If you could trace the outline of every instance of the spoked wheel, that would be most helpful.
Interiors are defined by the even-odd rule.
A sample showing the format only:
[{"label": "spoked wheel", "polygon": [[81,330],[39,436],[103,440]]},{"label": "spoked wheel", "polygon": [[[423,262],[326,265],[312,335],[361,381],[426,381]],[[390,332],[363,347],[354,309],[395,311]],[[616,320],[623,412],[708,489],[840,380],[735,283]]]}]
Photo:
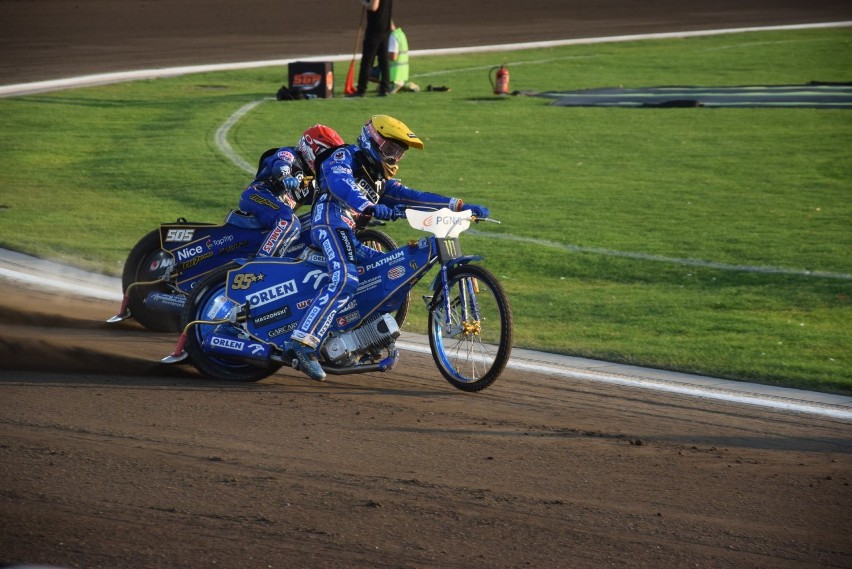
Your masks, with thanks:
[{"label": "spoked wheel", "polygon": [[[390,252],[398,247],[396,243],[390,236],[379,230],[367,229],[363,229],[357,232],[358,239],[365,245],[382,252]],[[393,316],[401,330],[406,319],[410,304],[410,292],[406,296],[400,307]]]},{"label": "spoked wheel", "polygon": [[513,319],[508,299],[499,282],[488,270],[476,265],[462,265],[449,270],[448,278],[449,304],[441,289],[435,290],[428,319],[428,334],[433,357],[442,374],[450,384],[463,391],[476,392],[488,387],[500,376],[508,361],[511,353],[513,330]]},{"label": "spoked wheel", "polygon": [[[230,381],[253,382],[261,380],[276,372],[283,365],[273,361],[267,366],[260,367],[239,361],[216,357],[203,351],[202,347],[205,337],[213,332],[220,324],[196,324],[189,329],[185,348],[191,361],[204,375],[217,379]],[[214,271],[194,288],[183,308],[182,321],[185,325],[190,322],[199,321],[213,321],[227,317],[236,304],[226,297],[227,271],[234,266],[225,266]],[[231,325],[222,324],[226,327]]]},{"label": "spoked wheel", "polygon": [[[122,275],[122,283],[123,291],[127,291],[129,286],[134,283],[145,283],[159,280],[164,276],[173,260],[171,256],[161,248],[159,230],[154,230],[143,237],[132,249],[125,263]],[[163,282],[152,285],[141,285],[132,287],[128,294],[128,307],[132,316],[143,326],[151,331],[162,332],[172,332],[179,331],[179,323],[177,319],[166,314],[157,313],[147,310],[144,301],[148,294],[152,292],[172,293],[171,288]]]}]

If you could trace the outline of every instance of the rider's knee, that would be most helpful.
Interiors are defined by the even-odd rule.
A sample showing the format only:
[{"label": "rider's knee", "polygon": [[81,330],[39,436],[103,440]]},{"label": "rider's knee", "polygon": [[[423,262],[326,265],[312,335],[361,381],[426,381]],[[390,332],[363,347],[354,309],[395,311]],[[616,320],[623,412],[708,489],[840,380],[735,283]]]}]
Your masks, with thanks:
[{"label": "rider's knee", "polygon": [[339,272],[337,271],[332,274],[332,280],[337,282],[336,287],[342,295],[348,297],[354,295],[359,285],[359,278],[357,268],[353,263],[345,263]]},{"label": "rider's knee", "polygon": [[287,230],[287,234],[291,236],[298,236],[301,231],[301,222],[299,218],[291,213],[287,217],[289,224],[289,226]]},{"label": "rider's knee", "polygon": [[276,223],[271,228],[260,248],[258,254],[261,256],[281,256],[288,246],[292,242],[298,237],[301,229],[301,225],[297,217],[291,215],[282,215],[278,217]]}]

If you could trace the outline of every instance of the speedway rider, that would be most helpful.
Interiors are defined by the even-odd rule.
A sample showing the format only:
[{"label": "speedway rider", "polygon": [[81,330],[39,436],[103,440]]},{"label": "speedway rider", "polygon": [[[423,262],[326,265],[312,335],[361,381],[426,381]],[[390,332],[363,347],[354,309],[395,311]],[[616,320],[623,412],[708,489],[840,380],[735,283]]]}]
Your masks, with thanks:
[{"label": "speedway rider", "polygon": [[317,359],[317,352],[324,340],[338,311],[350,302],[359,284],[356,262],[364,263],[381,253],[360,243],[354,233],[357,217],[364,215],[383,220],[395,219],[395,206],[423,206],[433,208],[447,207],[455,211],[470,210],[475,217],[488,218],[489,210],[483,206],[464,203],[461,199],[424,192],[409,188],[393,177],[398,171],[398,163],[408,148],[423,149],[423,142],[401,121],[386,115],[375,115],[363,126],[357,145],[345,146],[326,153],[317,166],[318,195],[312,209],[311,242],[325,253],[330,280],[320,289],[292,335],[293,346],[300,369],[312,379],[323,381],[325,373]]},{"label": "speedway rider", "polygon": [[239,205],[241,210],[254,216],[270,231],[257,253],[257,257],[283,256],[287,249],[300,236],[301,224],[294,212],[301,204],[311,204],[314,198],[314,186],[305,178],[314,176],[315,161],[317,156],[326,149],[344,145],[342,138],[332,129],[324,125],[318,124],[306,129],[295,147],[281,147],[262,160],[256,177],[241,194]]}]

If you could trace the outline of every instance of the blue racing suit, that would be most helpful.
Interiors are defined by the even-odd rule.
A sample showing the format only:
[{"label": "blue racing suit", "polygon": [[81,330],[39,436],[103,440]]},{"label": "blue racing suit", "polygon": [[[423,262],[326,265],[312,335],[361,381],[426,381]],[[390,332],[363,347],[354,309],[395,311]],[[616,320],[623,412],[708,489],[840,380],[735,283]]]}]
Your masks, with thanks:
[{"label": "blue racing suit", "polygon": [[[241,194],[239,206],[242,211],[253,215],[265,225],[270,231],[257,253],[258,257],[281,256],[300,237],[301,225],[294,212],[300,205],[311,202],[314,194],[312,186],[304,187],[302,183],[304,176],[310,173],[304,165],[296,149],[292,147],[282,147],[262,160],[255,178]],[[286,189],[285,182],[290,177],[298,181],[298,187],[294,189]],[[289,185],[294,186],[297,182],[290,180]]]},{"label": "blue racing suit", "polygon": [[312,210],[310,238],[313,244],[325,253],[330,280],[319,289],[312,303],[292,335],[292,339],[315,349],[321,346],[339,311],[350,302],[359,285],[356,263],[363,264],[381,253],[361,243],[355,235],[356,217],[367,212],[378,203],[392,207],[397,205],[424,206],[436,208],[447,207],[454,210],[462,208],[461,200],[409,188],[396,179],[385,180],[371,175],[366,159],[356,145],[349,145],[335,150],[319,165],[317,173],[318,194]]}]

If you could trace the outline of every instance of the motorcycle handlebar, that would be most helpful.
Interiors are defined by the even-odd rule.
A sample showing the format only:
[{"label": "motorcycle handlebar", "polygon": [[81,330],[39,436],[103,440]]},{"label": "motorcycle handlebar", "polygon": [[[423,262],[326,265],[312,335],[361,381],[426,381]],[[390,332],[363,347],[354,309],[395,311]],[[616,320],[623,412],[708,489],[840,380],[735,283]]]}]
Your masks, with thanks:
[{"label": "motorcycle handlebar", "polygon": [[[391,221],[395,221],[406,217],[405,212],[408,206],[401,205],[393,206],[393,215]],[[481,218],[472,215],[471,220],[475,223],[486,222],[500,224],[500,221],[489,217]],[[369,225],[383,225],[382,221],[376,220],[371,218]],[[426,210],[431,208],[422,208]]]}]

